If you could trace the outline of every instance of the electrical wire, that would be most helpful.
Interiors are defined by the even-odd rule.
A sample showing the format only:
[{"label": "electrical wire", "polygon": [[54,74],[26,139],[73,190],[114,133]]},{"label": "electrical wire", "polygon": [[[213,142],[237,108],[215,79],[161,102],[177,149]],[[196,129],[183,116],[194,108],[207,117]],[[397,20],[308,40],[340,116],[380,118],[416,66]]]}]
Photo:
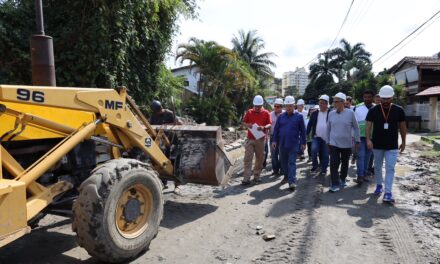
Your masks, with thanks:
[{"label": "electrical wire", "polygon": [[438,20],[440,17],[440,16],[438,16],[433,20],[432,20],[430,24],[428,24],[415,35],[409,40],[396,50],[393,53],[383,60],[382,60],[380,64],[382,64],[387,61],[391,58],[398,52],[408,45],[409,44],[415,39],[422,33]]},{"label": "electrical wire", "polygon": [[373,62],[372,64],[374,64],[379,61],[388,54],[403,43],[403,42],[415,33],[420,29],[426,24],[437,16],[440,12],[440,10],[436,12],[436,13],[414,30],[408,35],[400,41],[390,49]]},{"label": "electrical wire", "polygon": [[[352,0],[350,4],[349,8],[341,25],[335,37],[330,46],[327,50],[326,52],[331,49],[338,37],[340,33],[346,22],[351,10],[354,3],[354,0]],[[323,53],[319,53],[318,56],[317,56],[304,65],[303,68],[304,68],[308,65],[312,63],[316,60],[318,60],[320,54],[322,54]]]}]

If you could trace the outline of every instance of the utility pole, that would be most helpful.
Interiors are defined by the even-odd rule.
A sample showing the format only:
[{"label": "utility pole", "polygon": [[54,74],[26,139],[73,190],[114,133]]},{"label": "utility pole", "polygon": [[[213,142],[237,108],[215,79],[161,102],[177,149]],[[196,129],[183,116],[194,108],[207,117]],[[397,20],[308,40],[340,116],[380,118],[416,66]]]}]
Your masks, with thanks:
[{"label": "utility pole", "polygon": [[49,86],[56,86],[55,68],[53,46],[53,41],[52,37],[45,35],[44,28],[43,11],[42,0],[35,0],[35,9],[36,19],[37,33],[31,36],[30,41],[31,56],[32,72],[32,85]]}]

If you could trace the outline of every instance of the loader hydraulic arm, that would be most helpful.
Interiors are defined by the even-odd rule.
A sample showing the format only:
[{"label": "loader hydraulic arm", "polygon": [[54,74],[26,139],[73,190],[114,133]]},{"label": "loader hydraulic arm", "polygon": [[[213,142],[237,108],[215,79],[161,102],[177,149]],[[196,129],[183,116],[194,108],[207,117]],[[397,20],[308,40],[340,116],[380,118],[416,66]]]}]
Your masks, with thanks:
[{"label": "loader hydraulic arm", "polygon": [[[61,108],[95,113],[121,137],[125,139],[121,142],[128,150],[136,146],[143,151],[150,157],[159,173],[168,176],[172,176],[175,171],[171,162],[163,153],[154,139],[156,134],[140,111],[133,111],[129,104],[133,104],[132,100],[127,97],[126,89],[122,88],[118,91],[111,89],[78,88],[60,87],[30,86],[4,85],[0,85],[0,102],[8,102]],[[140,120],[144,123],[143,127],[138,120]],[[12,111],[5,111],[6,114]]]}]

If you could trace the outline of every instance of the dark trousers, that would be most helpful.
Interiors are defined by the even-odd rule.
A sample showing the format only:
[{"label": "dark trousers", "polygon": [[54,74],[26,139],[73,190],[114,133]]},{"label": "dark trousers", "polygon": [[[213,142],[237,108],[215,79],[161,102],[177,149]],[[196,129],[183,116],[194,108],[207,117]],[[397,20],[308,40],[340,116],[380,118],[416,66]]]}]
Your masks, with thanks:
[{"label": "dark trousers", "polygon": [[[340,148],[333,146],[330,145],[330,169],[332,186],[339,186],[340,182],[340,180],[345,181],[346,178],[348,173],[349,160],[351,152],[351,148]],[[341,171],[339,174],[339,165],[341,165]]]},{"label": "dark trousers", "polygon": [[312,141],[308,141],[307,143],[307,147],[308,157],[311,158],[312,156],[312,149],[311,151],[312,147]]}]

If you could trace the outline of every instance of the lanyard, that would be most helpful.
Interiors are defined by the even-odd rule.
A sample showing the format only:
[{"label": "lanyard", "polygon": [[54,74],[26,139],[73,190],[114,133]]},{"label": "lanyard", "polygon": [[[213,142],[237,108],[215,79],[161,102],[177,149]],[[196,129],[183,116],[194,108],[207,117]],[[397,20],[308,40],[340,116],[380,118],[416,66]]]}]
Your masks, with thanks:
[{"label": "lanyard", "polygon": [[383,104],[380,104],[383,116],[385,120],[385,123],[387,123],[390,112],[391,110],[392,104],[391,102],[388,112],[386,116],[382,105]]}]

